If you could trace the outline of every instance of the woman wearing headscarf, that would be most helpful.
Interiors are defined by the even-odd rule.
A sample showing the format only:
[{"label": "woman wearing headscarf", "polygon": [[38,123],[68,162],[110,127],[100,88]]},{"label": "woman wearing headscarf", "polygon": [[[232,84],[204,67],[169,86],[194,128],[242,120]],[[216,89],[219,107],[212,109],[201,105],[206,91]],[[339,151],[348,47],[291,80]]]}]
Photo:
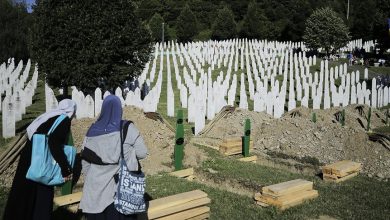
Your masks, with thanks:
[{"label": "woman wearing headscarf", "polygon": [[[114,195],[117,188],[117,184],[114,177],[119,171],[119,163],[121,148],[121,140],[120,136],[122,116],[122,107],[120,99],[113,95],[109,95],[104,99],[100,115],[96,122],[89,128],[83,143],[83,154],[82,167],[84,175],[84,186],[79,208],[85,213],[88,220],[104,220],[135,219],[137,216],[126,216],[118,212],[114,206]],[[147,157],[147,150],[143,139],[134,124],[130,123],[123,146],[124,157],[130,171],[138,171],[140,167],[137,160]],[[94,162],[84,156],[87,149],[90,155],[94,156]]]},{"label": "woman wearing headscarf", "polygon": [[50,220],[53,207],[54,187],[45,185],[26,179],[26,174],[31,164],[32,148],[32,140],[34,134],[47,134],[50,129],[58,117],[63,114],[68,115],[65,118],[48,137],[48,143],[49,149],[54,159],[60,166],[62,175],[65,181],[70,180],[72,176],[72,169],[67,160],[63,149],[68,140],[71,124],[71,120],[75,114],[76,108],[75,102],[69,99],[63,99],[59,104],[58,108],[43,114],[34,120],[27,128],[28,139],[21,153],[19,161],[4,213],[3,220]]}]

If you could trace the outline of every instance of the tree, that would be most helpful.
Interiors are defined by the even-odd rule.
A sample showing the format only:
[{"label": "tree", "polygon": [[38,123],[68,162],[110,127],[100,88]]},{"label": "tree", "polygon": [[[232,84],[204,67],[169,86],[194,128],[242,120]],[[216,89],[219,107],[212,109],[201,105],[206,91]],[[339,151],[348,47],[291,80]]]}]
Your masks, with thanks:
[{"label": "tree", "polygon": [[233,12],[227,7],[225,5],[225,7],[219,10],[217,16],[213,25],[212,33],[212,37],[213,39],[222,40],[232,38],[234,38],[236,34],[236,30],[237,26],[235,21]]},{"label": "tree", "polygon": [[47,82],[52,86],[61,87],[74,86],[88,93],[98,86],[104,89],[111,89],[121,85],[126,78],[139,75],[149,58],[151,50],[151,38],[150,33],[146,27],[135,14],[135,7],[132,1],[122,0],[108,0],[96,1],[92,0],[78,1],[39,0],[34,10],[35,18],[35,25],[31,44],[33,57],[38,62],[40,71],[45,74]]},{"label": "tree", "polygon": [[[151,19],[150,19],[149,23],[149,27],[151,31],[152,37],[154,41],[161,42],[162,40],[162,23],[164,23],[164,20],[162,16],[158,13],[155,13]],[[167,35],[165,31],[164,36],[165,38]]]},{"label": "tree", "polygon": [[138,3],[138,7],[137,11],[138,17],[140,17],[143,21],[147,21],[152,18],[153,15],[157,13],[162,12],[162,5],[161,1],[157,0],[142,0]]},{"label": "tree", "polygon": [[250,39],[263,39],[268,37],[271,24],[268,19],[265,15],[263,10],[259,8],[257,3],[255,1],[251,1],[248,5],[247,14],[245,15],[240,33],[241,37],[246,37]]},{"label": "tree", "polygon": [[31,15],[27,11],[26,5],[21,3],[16,3],[10,0],[0,0],[0,64],[8,59],[8,58],[13,57],[16,59],[16,63],[19,60],[26,60],[30,57],[28,47],[28,38],[29,28],[31,25]]},{"label": "tree", "polygon": [[194,36],[198,33],[198,27],[197,20],[194,14],[191,10],[188,5],[186,5],[181,12],[178,18],[177,17],[176,33],[179,41],[183,42],[190,41],[192,40]]},{"label": "tree", "polygon": [[348,28],[344,23],[342,19],[330,8],[326,7],[315,10],[311,16],[307,20],[303,38],[305,43],[312,49],[324,48],[328,55],[330,51],[338,49],[346,45],[347,42],[350,38]]}]

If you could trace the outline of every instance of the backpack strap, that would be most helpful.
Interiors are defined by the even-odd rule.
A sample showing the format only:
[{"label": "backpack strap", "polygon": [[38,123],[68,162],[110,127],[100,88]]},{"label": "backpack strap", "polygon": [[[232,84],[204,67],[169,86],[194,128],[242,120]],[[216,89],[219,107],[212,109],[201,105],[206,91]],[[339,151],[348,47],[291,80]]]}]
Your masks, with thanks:
[{"label": "backpack strap", "polygon": [[133,123],[132,121],[122,120],[120,123],[121,133],[120,131],[121,145],[121,158],[124,159],[123,146],[124,143],[126,138],[129,126],[129,125]]},{"label": "backpack strap", "polygon": [[49,136],[56,128],[67,116],[63,114],[61,114],[56,120],[53,124],[49,131],[48,130],[47,136]]}]

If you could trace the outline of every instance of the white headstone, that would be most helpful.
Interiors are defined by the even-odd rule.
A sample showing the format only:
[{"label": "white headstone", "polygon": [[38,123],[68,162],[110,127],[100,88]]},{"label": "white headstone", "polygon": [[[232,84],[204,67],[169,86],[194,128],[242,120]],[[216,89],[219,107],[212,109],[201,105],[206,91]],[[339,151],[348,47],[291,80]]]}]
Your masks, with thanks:
[{"label": "white headstone", "polygon": [[3,138],[10,138],[15,136],[15,107],[13,103],[11,101],[11,97],[7,95],[2,104],[3,104],[2,109],[3,109],[2,114],[2,132]]}]

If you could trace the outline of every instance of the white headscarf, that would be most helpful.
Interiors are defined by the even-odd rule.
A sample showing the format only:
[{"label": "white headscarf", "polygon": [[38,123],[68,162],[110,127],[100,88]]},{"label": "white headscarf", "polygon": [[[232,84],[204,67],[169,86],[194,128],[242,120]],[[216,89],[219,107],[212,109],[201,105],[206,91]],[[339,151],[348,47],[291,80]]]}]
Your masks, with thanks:
[{"label": "white headscarf", "polygon": [[60,100],[58,107],[55,109],[51,111],[45,113],[41,115],[37,118],[28,126],[26,130],[27,130],[28,137],[31,141],[31,139],[33,135],[39,127],[41,125],[51,118],[62,114],[66,114],[70,119],[76,111],[76,103],[73,101],[69,99],[65,99],[61,101]]}]

